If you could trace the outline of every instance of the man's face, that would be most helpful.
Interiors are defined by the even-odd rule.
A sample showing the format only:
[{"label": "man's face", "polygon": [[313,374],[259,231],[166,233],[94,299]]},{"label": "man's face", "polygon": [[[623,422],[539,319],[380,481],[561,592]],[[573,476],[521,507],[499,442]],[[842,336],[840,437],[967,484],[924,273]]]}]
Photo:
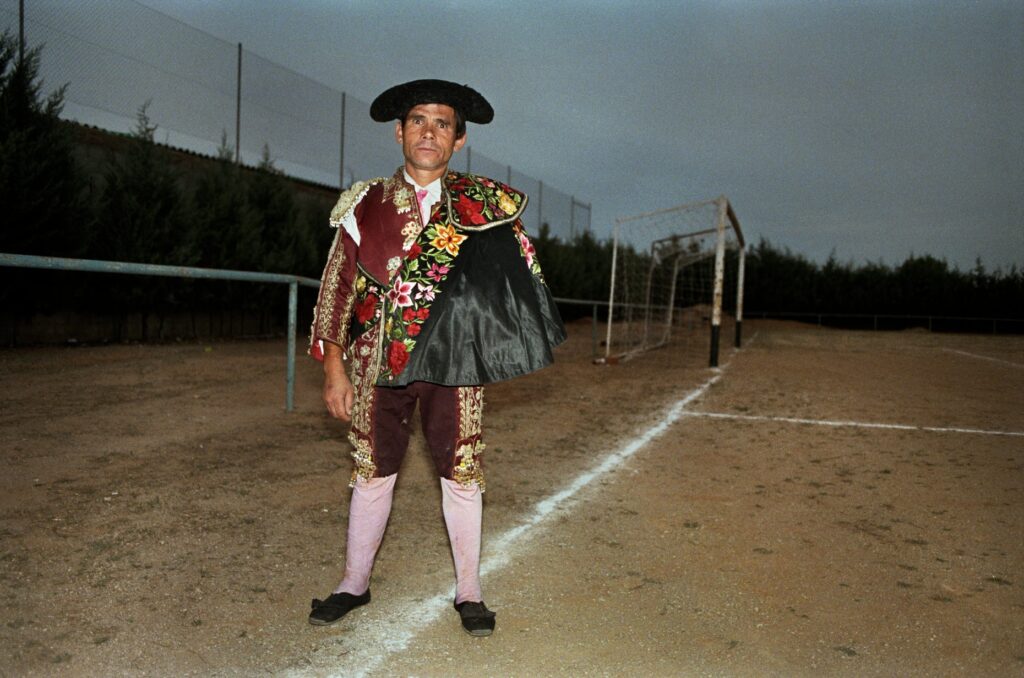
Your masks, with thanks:
[{"label": "man's face", "polygon": [[429,103],[414,106],[408,113],[404,122],[397,121],[395,133],[397,142],[401,144],[408,169],[432,174],[444,171],[452,155],[464,145],[467,136],[456,137],[456,125],[455,112],[452,107],[442,104]]}]

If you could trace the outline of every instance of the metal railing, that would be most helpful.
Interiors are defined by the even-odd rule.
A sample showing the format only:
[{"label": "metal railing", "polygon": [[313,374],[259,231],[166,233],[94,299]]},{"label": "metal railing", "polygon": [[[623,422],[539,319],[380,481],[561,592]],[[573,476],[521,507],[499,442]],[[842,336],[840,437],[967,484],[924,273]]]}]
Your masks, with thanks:
[{"label": "metal railing", "polygon": [[295,362],[298,286],[302,285],[318,289],[320,285],[320,280],[293,275],[167,265],[135,263],[0,253],[0,266],[41,269],[126,274],[185,278],[231,280],[255,282],[287,284],[289,289],[287,332],[286,411],[292,411],[294,407]]},{"label": "metal railing", "polygon": [[[289,288],[287,331],[286,411],[291,412],[294,408],[295,358],[297,328],[298,285],[319,289],[320,280],[295,275],[167,265],[137,263],[0,253],[0,267],[8,267],[142,275],[200,279],[212,279],[287,284]],[[554,301],[559,304],[591,307],[592,326],[591,331],[592,359],[598,356],[598,307],[608,306],[608,301],[571,299],[555,297]]]}]

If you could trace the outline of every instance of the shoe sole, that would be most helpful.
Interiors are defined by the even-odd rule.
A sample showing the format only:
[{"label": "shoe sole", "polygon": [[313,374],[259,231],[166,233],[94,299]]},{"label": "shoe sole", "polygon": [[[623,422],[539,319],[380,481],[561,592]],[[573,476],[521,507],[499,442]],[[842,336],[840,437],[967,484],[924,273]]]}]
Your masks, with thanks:
[{"label": "shoe sole", "polygon": [[470,630],[464,628],[463,630],[470,635],[476,637],[486,637],[492,635],[494,629],[486,629]]},{"label": "shoe sole", "polygon": [[341,622],[346,617],[354,611],[364,606],[370,602],[368,600],[367,603],[363,603],[352,608],[336,619],[329,621],[314,618],[313,616],[308,617],[308,620],[311,625],[322,626],[329,626]]},{"label": "shoe sole", "polygon": [[345,618],[346,614],[332,621],[328,621],[311,618],[307,619],[311,625],[322,626],[327,626],[335,624],[341,622]]},{"label": "shoe sole", "polygon": [[332,625],[342,621],[350,614],[364,605],[358,605],[336,619],[329,621],[322,620],[309,617],[308,620],[311,625],[324,626]]}]

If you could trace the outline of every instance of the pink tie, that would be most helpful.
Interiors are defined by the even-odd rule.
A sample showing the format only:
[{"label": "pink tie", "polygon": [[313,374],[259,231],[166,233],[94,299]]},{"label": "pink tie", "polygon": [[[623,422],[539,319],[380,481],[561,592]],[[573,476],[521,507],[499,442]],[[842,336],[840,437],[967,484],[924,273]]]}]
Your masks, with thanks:
[{"label": "pink tie", "polygon": [[426,224],[429,220],[430,215],[429,208],[424,204],[424,200],[429,192],[425,189],[416,191],[416,196],[420,211],[423,223]]}]

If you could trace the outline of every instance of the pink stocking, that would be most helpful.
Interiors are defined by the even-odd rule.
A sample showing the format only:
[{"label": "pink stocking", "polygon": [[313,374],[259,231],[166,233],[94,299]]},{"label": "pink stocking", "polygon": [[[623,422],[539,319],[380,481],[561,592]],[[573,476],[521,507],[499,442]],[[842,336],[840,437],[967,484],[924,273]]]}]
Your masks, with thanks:
[{"label": "pink stocking", "polygon": [[479,573],[481,542],[482,508],[482,493],[477,485],[465,487],[454,481],[441,478],[443,512],[451,544],[456,573],[456,603],[467,601],[478,602],[482,601],[482,594]]},{"label": "pink stocking", "polygon": [[348,527],[345,575],[333,593],[346,592],[355,595],[361,595],[368,589],[370,576],[376,553],[381,543],[391,509],[393,493],[397,473],[383,478],[358,479],[352,491]]}]

